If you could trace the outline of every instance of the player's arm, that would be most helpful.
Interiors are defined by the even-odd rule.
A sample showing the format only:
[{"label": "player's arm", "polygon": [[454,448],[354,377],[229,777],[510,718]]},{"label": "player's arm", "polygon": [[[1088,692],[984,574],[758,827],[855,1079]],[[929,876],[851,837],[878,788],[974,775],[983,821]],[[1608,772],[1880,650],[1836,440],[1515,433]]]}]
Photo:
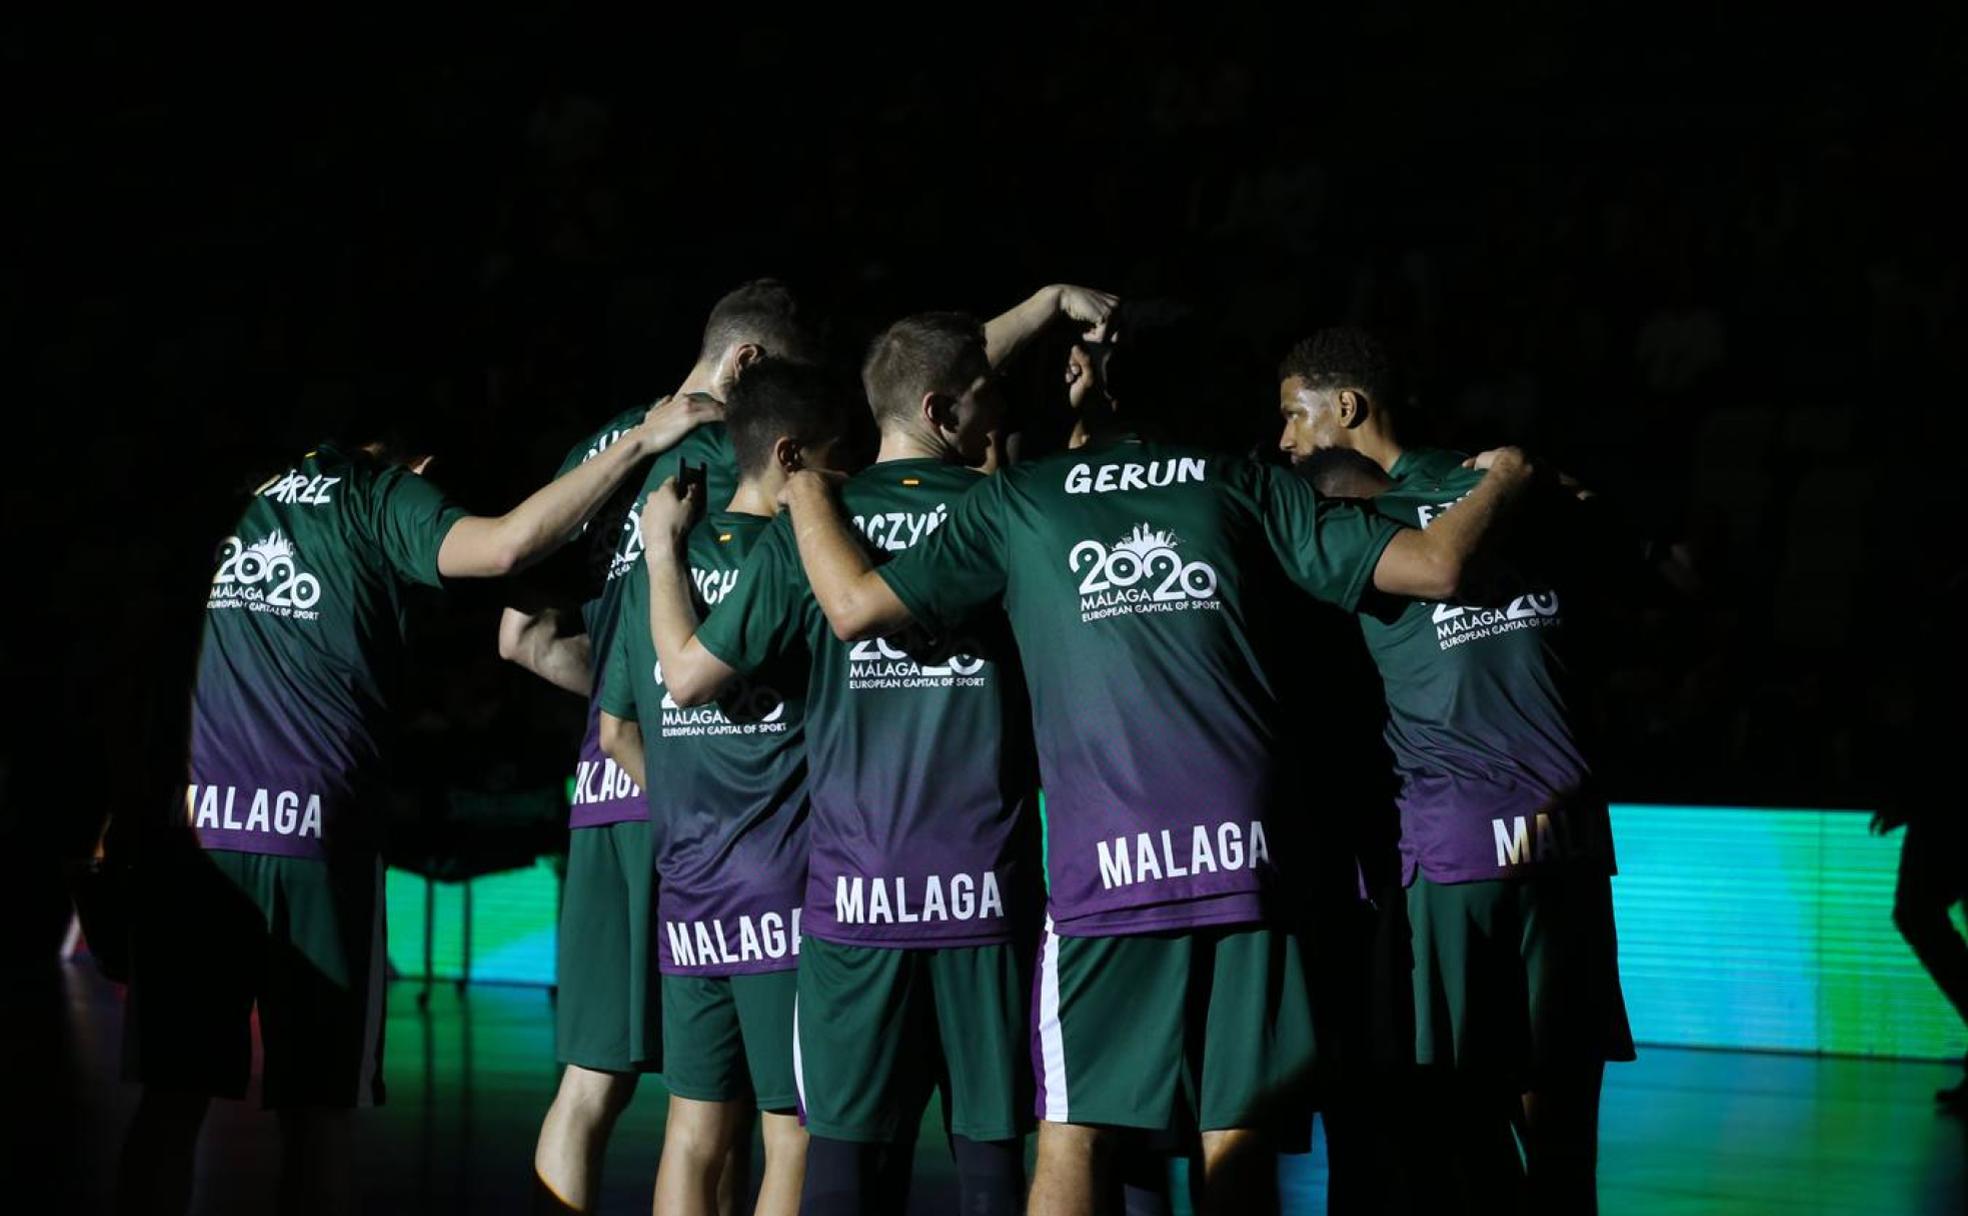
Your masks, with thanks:
[{"label": "player's arm", "polygon": [[713,700],[739,673],[710,653],[697,639],[698,620],[691,597],[685,557],[688,533],[704,512],[703,491],[700,483],[683,487],[673,476],[648,493],[641,519],[649,584],[649,626],[669,696],[680,706],[693,706]]},{"label": "player's arm", "polygon": [[[630,628],[616,628],[599,677],[597,737],[604,753],[624,769],[638,786],[647,789],[645,747],[640,725],[636,681],[631,674]],[[638,589],[632,581],[626,592],[623,611],[628,612]]]},{"label": "player's arm", "polygon": [[1404,529],[1388,543],[1373,571],[1373,586],[1382,592],[1411,598],[1438,601],[1454,599],[1467,582],[1478,551],[1500,518],[1530,489],[1534,471],[1528,458],[1517,448],[1501,448],[1472,459],[1472,467],[1487,469],[1487,474],[1470,494],[1430,523],[1426,530]]},{"label": "player's arm", "polygon": [[1053,284],[1042,288],[1020,304],[986,322],[984,327],[987,357],[992,367],[998,367],[1028,341],[1058,318],[1065,317],[1089,329],[1105,324],[1118,303],[1118,298],[1110,293],[1073,285]]},{"label": "player's arm", "polygon": [[593,685],[589,636],[584,632],[562,634],[563,612],[552,607],[532,614],[508,606],[503,610],[499,630],[498,648],[500,657],[521,667],[561,689],[583,696],[590,694]]},{"label": "player's arm", "polygon": [[639,723],[633,720],[620,718],[603,709],[599,716],[598,736],[603,752],[629,774],[637,786],[647,789],[643,741]]},{"label": "player's arm", "polygon": [[792,474],[781,493],[781,500],[791,517],[800,556],[816,599],[838,639],[852,641],[895,633],[912,622],[912,615],[874,567],[862,545],[858,543],[824,476],[808,470]]},{"label": "player's arm", "polygon": [[602,452],[559,477],[501,516],[465,516],[447,531],[438,555],[438,572],[447,578],[500,577],[531,565],[564,543],[607,499],[628,473],[645,458],[668,449],[701,423],[721,416],[721,404],[703,396],[669,398],[651,409],[644,421]]}]

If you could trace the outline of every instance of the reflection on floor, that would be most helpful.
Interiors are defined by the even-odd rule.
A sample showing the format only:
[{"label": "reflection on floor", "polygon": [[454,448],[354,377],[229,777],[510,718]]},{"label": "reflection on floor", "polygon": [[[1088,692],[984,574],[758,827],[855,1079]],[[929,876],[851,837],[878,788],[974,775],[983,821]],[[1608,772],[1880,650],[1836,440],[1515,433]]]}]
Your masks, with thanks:
[{"label": "reflection on floor", "polygon": [[[1612,1068],[1604,1106],[1601,1183],[1603,1211],[1610,1214],[1859,1213],[1958,1213],[1968,1210],[1968,1123],[1936,1114],[1930,1095],[1960,1073],[1941,1065],[1645,1048],[1639,1063]],[[518,1213],[526,1210],[533,1138],[556,1081],[548,994],[536,988],[438,986],[426,1014],[418,1009],[416,984],[399,983],[390,992],[387,1052],[390,1100],[361,1123],[362,1185],[367,1212]],[[117,1081],[122,994],[84,965],[64,968],[41,1001],[10,1002],[9,1014],[23,1019],[0,1047],[6,1076],[47,1085],[46,1117],[12,1143],[22,1162],[75,1166],[41,1210],[105,1212],[114,1151],[135,1092]],[[198,1180],[199,1211],[260,1212],[269,1206],[278,1154],[272,1125],[247,1104],[219,1104],[207,1130]],[[646,1212],[662,1129],[662,1092],[653,1078],[623,1120],[610,1157],[605,1212]],[[954,1181],[933,1110],[923,1131],[912,1212],[954,1211]],[[1290,1211],[1324,1211],[1322,1149],[1287,1163]]]}]

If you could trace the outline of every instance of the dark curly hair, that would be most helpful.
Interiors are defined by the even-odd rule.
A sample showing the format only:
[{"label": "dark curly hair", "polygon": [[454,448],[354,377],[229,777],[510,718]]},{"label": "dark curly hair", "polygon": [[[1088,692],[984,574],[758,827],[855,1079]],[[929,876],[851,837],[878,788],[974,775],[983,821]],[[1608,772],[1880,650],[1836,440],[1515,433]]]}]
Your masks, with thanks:
[{"label": "dark curly hair", "polygon": [[1303,379],[1309,387],[1322,390],[1344,387],[1362,389],[1376,404],[1391,405],[1395,402],[1396,378],[1392,361],[1384,345],[1370,332],[1356,327],[1342,326],[1321,329],[1294,345],[1279,365],[1279,381],[1295,377]]}]

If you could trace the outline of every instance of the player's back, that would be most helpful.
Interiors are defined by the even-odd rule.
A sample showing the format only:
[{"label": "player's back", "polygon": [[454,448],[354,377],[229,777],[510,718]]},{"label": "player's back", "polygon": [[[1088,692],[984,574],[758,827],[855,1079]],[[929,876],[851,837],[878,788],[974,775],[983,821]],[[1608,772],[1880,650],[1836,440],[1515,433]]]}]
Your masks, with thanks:
[{"label": "player's back", "polygon": [[1265,892],[1294,862],[1276,854],[1268,820],[1290,794],[1281,782],[1282,715],[1262,653],[1288,570],[1309,591],[1351,606],[1394,528],[1349,508],[1334,527],[1312,491],[1265,466],[1207,451],[1128,438],[1095,445],[1016,467],[971,494],[942,556],[949,563],[1003,569],[1002,596],[1027,672],[1047,804],[1049,877],[1054,920],[1063,934],[1094,935],[1256,921],[1265,917]]},{"label": "player's back", "polygon": [[[808,632],[815,659],[807,746],[813,762],[814,829],[808,930],[829,940],[884,945],[960,945],[1007,941],[1039,897],[1035,808],[1037,777],[1022,673],[1001,612],[975,618],[954,636],[838,641],[809,598]],[[932,533],[981,478],[973,470],[929,459],[876,463],[841,488],[842,506],[880,559],[911,549]],[[796,547],[787,565],[799,569]]]},{"label": "player's back", "polygon": [[[605,713],[639,721],[650,787],[645,792],[658,839],[656,866],[660,878],[661,962],[665,973],[729,974],[780,969],[796,950],[798,916],[806,872],[808,797],[804,726],[808,657],[800,653],[738,684],[716,703],[683,708],[669,695],[648,626],[649,582],[647,566],[638,562],[626,578],[618,628],[600,696]],[[691,531],[686,556],[697,611],[701,614],[735,593],[748,554],[768,526],[767,518],[728,511],[712,511]]]},{"label": "player's back", "polygon": [[437,554],[448,526],[464,514],[417,474],[358,452],[325,445],[261,486],[217,554],[194,695],[187,819],[207,847],[314,857],[333,850],[375,848],[377,825],[366,821],[358,805],[370,794],[402,659],[403,585],[438,585]]},{"label": "player's back", "polygon": [[[721,422],[701,424],[651,461],[640,480],[627,479],[583,527],[575,544],[581,576],[578,594],[595,670],[595,690],[591,693],[570,808],[570,827],[581,828],[649,818],[642,790],[602,751],[599,734],[600,695],[607,657],[612,649],[628,574],[637,567],[643,552],[639,515],[646,492],[677,472],[684,461],[705,465],[707,490],[726,502],[737,482],[737,472],[728,432]],[[600,455],[645,419],[648,409],[637,405],[617,415],[571,448],[557,475],[564,475]]]},{"label": "player's back", "polygon": [[[1594,782],[1579,669],[1589,600],[1575,530],[1547,517],[1579,509],[1567,496],[1527,502],[1518,525],[1512,565],[1525,573],[1509,591],[1481,604],[1369,600],[1360,617],[1365,636],[1382,676],[1388,707],[1387,739],[1400,774],[1404,856],[1436,882],[1497,878],[1539,861],[1611,858],[1604,797]],[[1374,501],[1377,508],[1402,523],[1424,528],[1477,485],[1483,474],[1462,468],[1460,453],[1412,449],[1395,465],[1393,485]]]},{"label": "player's back", "polygon": [[[640,787],[601,749],[599,733],[599,695],[601,671],[611,647],[627,571],[640,554],[639,526],[634,518],[637,484],[627,479],[583,527],[572,545],[581,575],[577,595],[595,669],[570,805],[570,828],[583,828],[630,820],[646,820],[649,814]],[[556,476],[563,476],[600,455],[642,421],[647,410],[636,406],[613,417],[570,449]]]}]

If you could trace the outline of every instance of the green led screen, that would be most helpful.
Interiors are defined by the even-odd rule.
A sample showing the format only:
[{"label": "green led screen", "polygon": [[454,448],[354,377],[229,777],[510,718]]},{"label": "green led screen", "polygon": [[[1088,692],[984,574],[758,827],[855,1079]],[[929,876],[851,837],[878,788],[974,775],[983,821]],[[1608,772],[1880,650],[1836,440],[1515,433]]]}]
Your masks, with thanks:
[{"label": "green led screen", "polygon": [[[1957,1058],[1968,1048],[1968,1035],[1896,933],[1890,915],[1900,836],[1871,837],[1863,812],[1621,805],[1612,809],[1621,873],[1615,884],[1626,995],[1636,1038],[1652,1044]],[[472,881],[471,978],[476,981],[552,983],[559,878],[547,862]],[[417,875],[391,870],[388,880],[390,961],[400,976],[423,974],[425,882]],[[436,884],[432,970],[438,978],[458,978],[463,964],[464,885]]]},{"label": "green led screen", "polygon": [[[560,878],[550,863],[542,859],[529,868],[484,876],[465,883],[430,883],[433,900],[431,970],[436,979],[456,979],[463,974],[466,887],[471,888],[471,980],[547,984],[553,983]],[[421,978],[424,973],[426,880],[411,872],[391,869],[386,878],[389,959],[396,975]]]},{"label": "green led screen", "polygon": [[1611,809],[1621,872],[1615,883],[1623,982],[1636,1038],[1656,1044],[1929,1057],[1959,1057],[1968,1043],[1959,1019],[1927,978],[1890,921],[1901,834],[1874,837],[1862,812],[1618,805]]}]

